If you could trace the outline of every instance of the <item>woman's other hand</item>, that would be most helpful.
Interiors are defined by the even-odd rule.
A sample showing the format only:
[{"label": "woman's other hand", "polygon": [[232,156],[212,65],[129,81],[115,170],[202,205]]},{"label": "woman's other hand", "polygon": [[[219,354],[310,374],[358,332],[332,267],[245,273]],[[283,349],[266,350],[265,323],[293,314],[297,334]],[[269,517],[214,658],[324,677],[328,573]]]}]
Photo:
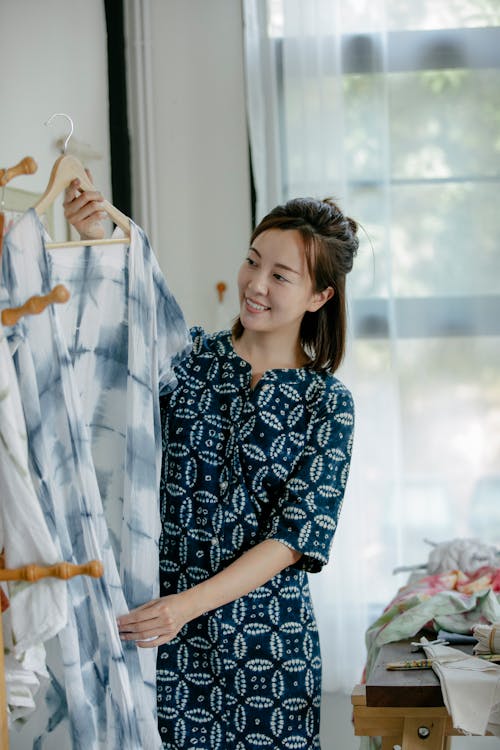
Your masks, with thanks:
[{"label": "woman's other hand", "polygon": [[[105,235],[105,228],[102,221],[107,217],[107,213],[103,209],[103,196],[97,191],[81,191],[79,179],[74,179],[66,190],[64,204],[64,215],[68,222],[79,232],[81,239],[102,239]],[[85,170],[91,181],[92,179],[89,170]]]},{"label": "woman's other hand", "polygon": [[174,639],[183,626],[191,619],[185,607],[182,594],[175,594],[154,600],[133,610],[129,613],[118,618],[118,626],[121,640],[135,641],[139,647],[146,648],[157,647]]}]

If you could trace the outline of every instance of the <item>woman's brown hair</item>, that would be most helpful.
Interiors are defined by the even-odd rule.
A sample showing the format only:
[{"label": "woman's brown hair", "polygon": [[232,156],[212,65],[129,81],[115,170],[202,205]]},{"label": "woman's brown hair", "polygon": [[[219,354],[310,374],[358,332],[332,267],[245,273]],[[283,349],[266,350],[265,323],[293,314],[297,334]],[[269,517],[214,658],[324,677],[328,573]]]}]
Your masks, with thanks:
[{"label": "woman's brown hair", "polygon": [[[276,207],[265,216],[254,230],[251,237],[251,243],[261,234],[269,229],[296,230],[301,234],[304,244],[307,265],[316,293],[332,286],[334,295],[316,312],[306,312],[302,321],[300,331],[301,346],[311,359],[309,367],[314,370],[333,372],[339,367],[345,352],[347,321],[347,306],[345,292],[345,277],[352,267],[359,243],[357,235],[357,222],[346,216],[332,199],[318,200],[311,198],[296,198]],[[238,316],[231,330],[235,339],[240,338],[244,329]]]}]

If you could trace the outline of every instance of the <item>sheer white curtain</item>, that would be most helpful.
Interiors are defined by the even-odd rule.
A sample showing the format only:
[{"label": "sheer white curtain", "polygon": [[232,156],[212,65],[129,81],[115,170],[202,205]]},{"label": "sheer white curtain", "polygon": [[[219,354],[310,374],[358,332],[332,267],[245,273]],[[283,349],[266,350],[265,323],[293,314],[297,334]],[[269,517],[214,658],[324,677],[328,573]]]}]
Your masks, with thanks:
[{"label": "sheer white curtain", "polygon": [[500,8],[498,0],[303,0],[244,0],[245,40],[249,130],[257,199],[256,220],[280,200],[299,195],[332,196],[363,226],[360,251],[350,278],[350,349],[339,376],[353,389],[357,412],[356,440],[349,485],[329,567],[311,581],[322,641],[325,690],[350,689],[360,676],[365,657],[363,632],[406,579],[391,572],[398,565],[426,563],[429,550],[423,538],[443,541],[462,536],[500,542],[500,210]]}]

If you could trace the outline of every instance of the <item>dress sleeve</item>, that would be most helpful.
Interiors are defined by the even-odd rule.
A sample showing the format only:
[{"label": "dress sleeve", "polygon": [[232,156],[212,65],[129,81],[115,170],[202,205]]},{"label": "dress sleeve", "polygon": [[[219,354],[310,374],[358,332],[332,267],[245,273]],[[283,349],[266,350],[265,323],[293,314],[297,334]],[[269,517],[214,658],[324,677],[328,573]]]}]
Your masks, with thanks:
[{"label": "dress sleeve", "polygon": [[301,460],[286,484],[285,490],[280,496],[271,518],[271,528],[266,538],[272,538],[303,554],[295,566],[310,572],[318,572],[327,563],[344,495],[350,464],[354,423],[354,406],[351,393],[336,379],[333,384],[326,388],[318,408],[313,413],[307,429],[307,441]]},{"label": "dress sleeve", "polygon": [[182,312],[175,298],[171,292],[155,258],[153,262],[153,279],[156,310],[159,380],[160,394],[163,395],[172,391],[176,385],[175,367],[192,349],[192,340]]}]

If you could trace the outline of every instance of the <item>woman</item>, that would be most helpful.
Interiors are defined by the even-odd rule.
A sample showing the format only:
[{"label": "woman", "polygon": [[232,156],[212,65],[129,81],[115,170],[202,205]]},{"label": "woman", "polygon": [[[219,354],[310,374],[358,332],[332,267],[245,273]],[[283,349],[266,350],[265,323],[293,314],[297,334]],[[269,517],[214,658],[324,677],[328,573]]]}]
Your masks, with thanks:
[{"label": "woman", "polygon": [[[351,269],[358,245],[357,226],[332,200],[296,199],[272,210],[253,231],[249,250],[238,276],[240,311],[232,330],[210,335],[193,328],[193,351],[176,369],[178,387],[161,402],[163,425],[163,470],[160,491],[163,528],[160,544],[160,579],[162,596],[118,619],[121,636],[143,648],[158,647],[157,674],[158,722],[165,749],[248,750],[252,748],[319,748],[319,718],[321,691],[321,664],[318,635],[305,573],[319,571],[327,561],[348,475],[353,427],[353,402],[347,388],[333,375],[344,354],[346,327],[345,276]],[[76,197],[76,187],[66,206],[67,217],[81,230],[99,218],[98,196]]]}]

